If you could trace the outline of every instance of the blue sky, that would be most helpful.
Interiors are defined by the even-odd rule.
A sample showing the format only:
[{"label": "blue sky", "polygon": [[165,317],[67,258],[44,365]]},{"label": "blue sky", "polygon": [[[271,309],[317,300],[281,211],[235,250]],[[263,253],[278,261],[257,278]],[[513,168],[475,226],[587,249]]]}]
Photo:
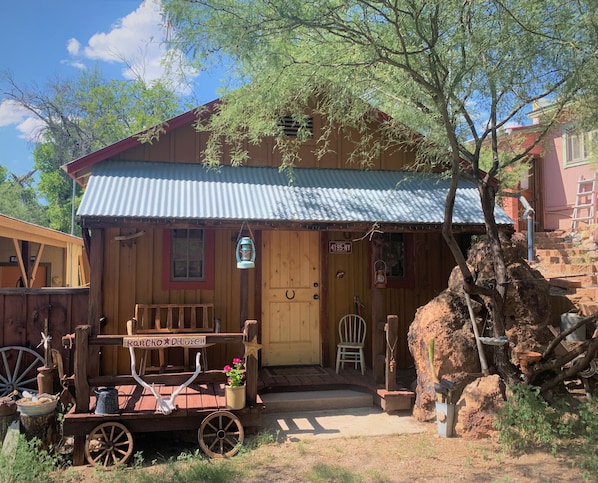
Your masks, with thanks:
[{"label": "blue sky", "polygon": [[[13,0],[2,4],[2,27],[0,31],[0,71],[10,73],[18,86],[42,89],[49,82],[77,76],[81,70],[98,66],[107,78],[128,79],[133,76],[127,64],[133,65],[134,69],[148,81],[165,75],[159,62],[164,52],[163,39],[164,33],[158,0]],[[25,174],[33,168],[33,140],[39,131],[34,118],[12,103],[7,101],[0,95],[0,165],[6,166],[10,172],[19,175]],[[216,91],[219,84],[218,72],[199,76],[189,73],[188,79],[192,82],[192,90],[198,105],[218,97]],[[126,64],[120,59],[128,59]]]}]

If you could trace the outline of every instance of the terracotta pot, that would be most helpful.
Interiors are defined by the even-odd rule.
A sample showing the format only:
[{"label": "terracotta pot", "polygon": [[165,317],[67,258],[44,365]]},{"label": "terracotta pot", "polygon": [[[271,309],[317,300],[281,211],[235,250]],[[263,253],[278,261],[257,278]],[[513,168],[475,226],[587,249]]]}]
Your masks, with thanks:
[{"label": "terracotta pot", "polygon": [[231,409],[235,410],[244,409],[246,402],[246,389],[245,385],[233,387],[229,386],[225,386],[225,393],[226,405]]}]

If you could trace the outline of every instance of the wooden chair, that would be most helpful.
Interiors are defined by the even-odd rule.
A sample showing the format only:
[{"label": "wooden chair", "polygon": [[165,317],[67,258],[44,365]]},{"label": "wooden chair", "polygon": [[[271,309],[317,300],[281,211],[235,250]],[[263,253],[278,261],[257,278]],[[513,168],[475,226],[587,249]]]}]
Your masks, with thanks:
[{"label": "wooden chair", "polygon": [[338,375],[340,367],[344,369],[345,362],[353,363],[355,368],[359,365],[363,376],[365,373],[365,360],[364,351],[366,332],[366,322],[361,316],[354,314],[349,314],[342,317],[339,322],[339,332],[340,340],[337,346],[336,371]]}]

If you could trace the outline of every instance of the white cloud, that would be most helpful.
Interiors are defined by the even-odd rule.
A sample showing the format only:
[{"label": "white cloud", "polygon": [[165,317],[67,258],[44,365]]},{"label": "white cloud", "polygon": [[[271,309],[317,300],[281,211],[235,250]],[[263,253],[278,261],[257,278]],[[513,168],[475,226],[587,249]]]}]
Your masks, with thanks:
[{"label": "white cloud", "polygon": [[16,127],[17,131],[19,131],[20,135],[19,137],[26,140],[31,142],[36,143],[40,142],[40,138],[45,128],[45,123],[40,119],[36,117],[27,117],[20,123]]},{"label": "white cloud", "polygon": [[16,125],[16,129],[20,133],[19,138],[29,141],[36,142],[44,127],[43,122],[38,118],[33,116],[31,112],[18,103],[12,100],[3,100],[0,104],[0,127],[4,127],[12,125]]},{"label": "white cloud", "polygon": [[0,127],[3,127],[19,123],[31,113],[18,103],[12,100],[3,100],[0,104]]},{"label": "white cloud", "polygon": [[[80,58],[89,60],[119,64],[123,66],[122,74],[125,79],[140,79],[147,83],[160,79],[164,80],[171,78],[176,90],[184,94],[189,92],[189,86],[181,87],[178,79],[174,79],[169,72],[164,61],[167,55],[166,47],[164,42],[166,30],[162,16],[160,0],[144,0],[137,9],[114,23],[109,31],[97,33],[90,37],[86,45],[82,47],[78,40],[72,38],[68,44],[67,49],[72,58],[71,63],[78,68],[84,68]],[[189,77],[195,77],[197,73],[188,69],[178,67]]]},{"label": "white cloud", "polygon": [[72,38],[68,40],[67,45],[67,49],[68,53],[72,56],[76,56],[79,54],[81,46],[80,42],[76,39]]}]

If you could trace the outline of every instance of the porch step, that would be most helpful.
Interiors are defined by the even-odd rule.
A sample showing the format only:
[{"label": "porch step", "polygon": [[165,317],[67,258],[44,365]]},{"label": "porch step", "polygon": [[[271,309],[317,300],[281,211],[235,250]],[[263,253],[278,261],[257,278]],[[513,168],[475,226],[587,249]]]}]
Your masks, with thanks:
[{"label": "porch step", "polygon": [[260,395],[265,406],[265,413],[300,411],[305,411],[367,407],[373,407],[373,396],[368,393],[351,390],[327,390],[323,391],[301,391],[266,393]]}]

